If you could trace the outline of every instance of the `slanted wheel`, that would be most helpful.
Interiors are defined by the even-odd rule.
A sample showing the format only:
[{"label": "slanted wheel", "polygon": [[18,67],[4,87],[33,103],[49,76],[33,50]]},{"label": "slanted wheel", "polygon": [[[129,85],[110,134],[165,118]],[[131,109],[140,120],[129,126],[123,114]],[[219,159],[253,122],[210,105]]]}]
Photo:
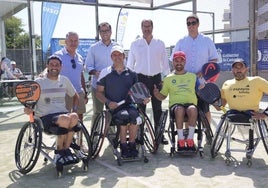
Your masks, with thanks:
[{"label": "slanted wheel", "polygon": [[156,145],[157,146],[156,151],[158,148],[158,147],[161,143],[165,129],[166,122],[168,113],[168,110],[164,110],[163,112],[162,110],[161,116],[159,122],[160,122],[159,125],[155,131],[155,135]]},{"label": "slanted wheel", "polygon": [[221,119],[217,127],[214,139],[213,140],[211,146],[211,157],[214,158],[217,156],[218,152],[220,149],[226,136],[227,128],[228,130],[228,125],[225,121],[226,116],[224,114],[221,118]]},{"label": "slanted wheel", "polygon": [[32,123],[28,122],[22,127],[20,131],[16,142],[15,151],[15,162],[17,167],[22,174],[26,174],[31,171],[34,167],[38,159],[40,153],[42,140],[42,131],[41,120],[39,119],[34,119],[36,120]]},{"label": "slanted wheel", "polygon": [[56,169],[57,177],[60,178],[62,177],[63,173],[63,165],[61,164],[56,164]]},{"label": "slanted wheel", "polygon": [[212,132],[210,124],[206,117],[204,112],[201,110],[199,110],[199,120],[201,121],[203,129],[206,131],[204,131],[205,133],[207,142],[210,146],[212,144],[213,134],[213,132]]},{"label": "slanted wheel", "polygon": [[81,130],[80,131],[75,133],[73,138],[73,142],[78,146],[81,148],[73,148],[76,154],[77,153],[79,152],[79,154],[82,159],[83,164],[83,168],[84,170],[86,169],[87,171],[87,167],[84,166],[88,165],[88,161],[91,159],[92,153],[91,155],[92,151],[91,146],[92,146],[89,134],[86,128],[81,121],[80,123],[79,121],[79,126]]},{"label": "slanted wheel", "polygon": [[143,136],[144,142],[146,146],[150,153],[155,153],[157,148],[156,142],[155,140],[155,136],[154,132],[153,127],[148,117],[145,113],[141,112],[143,116],[144,120],[143,124],[139,126],[143,126]]},{"label": "slanted wheel", "polygon": [[[92,152],[91,154],[93,159],[95,159],[98,155],[101,149],[105,138],[106,124],[110,122],[107,122],[109,117],[108,116],[110,116],[106,114],[108,114],[108,112],[104,111],[100,114],[99,114],[94,123],[92,128],[91,129],[91,146]],[[107,117],[106,119],[106,115]]]},{"label": "slanted wheel", "polygon": [[258,123],[259,130],[263,144],[267,154],[268,154],[268,128],[266,122],[264,120],[260,120]]}]

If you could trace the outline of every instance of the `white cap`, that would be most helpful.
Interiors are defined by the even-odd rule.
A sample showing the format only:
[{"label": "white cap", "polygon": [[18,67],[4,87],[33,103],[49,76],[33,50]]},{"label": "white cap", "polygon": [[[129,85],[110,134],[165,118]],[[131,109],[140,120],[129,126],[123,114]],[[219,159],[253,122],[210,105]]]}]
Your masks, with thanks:
[{"label": "white cap", "polygon": [[13,65],[13,64],[16,65],[16,62],[15,61],[11,61],[10,64]]},{"label": "white cap", "polygon": [[111,54],[116,51],[121,52],[119,53],[124,53],[124,49],[120,46],[118,45],[114,45],[116,46],[113,46],[111,50]]}]

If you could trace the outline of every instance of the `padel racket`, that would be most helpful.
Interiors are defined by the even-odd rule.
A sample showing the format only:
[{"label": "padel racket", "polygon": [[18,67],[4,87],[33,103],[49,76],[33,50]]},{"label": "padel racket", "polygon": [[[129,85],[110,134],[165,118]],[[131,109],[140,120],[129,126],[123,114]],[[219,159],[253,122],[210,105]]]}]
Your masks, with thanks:
[{"label": "padel racket", "polygon": [[197,96],[198,94],[199,98],[206,102],[210,104],[215,104],[217,101],[217,105],[225,112],[227,112],[221,104],[221,94],[220,90],[216,84],[212,83],[206,83],[205,86],[197,91]]},{"label": "padel racket", "polygon": [[37,82],[33,81],[26,81],[22,82],[19,82],[16,86],[15,90],[16,96],[21,103],[26,107],[28,107],[33,108],[33,107],[39,99],[41,90],[40,87],[40,86]]},{"label": "padel racket", "polygon": [[202,66],[202,70],[201,70],[203,78],[204,78],[206,82],[216,82],[219,77],[220,73],[220,67],[218,63],[210,62],[207,63]]},{"label": "padel racket", "polygon": [[149,98],[151,97],[150,93],[148,89],[145,84],[142,83],[142,82],[138,82],[134,84],[130,89],[128,93],[128,94],[131,98],[133,102],[137,104],[142,104],[144,100],[144,99]]}]

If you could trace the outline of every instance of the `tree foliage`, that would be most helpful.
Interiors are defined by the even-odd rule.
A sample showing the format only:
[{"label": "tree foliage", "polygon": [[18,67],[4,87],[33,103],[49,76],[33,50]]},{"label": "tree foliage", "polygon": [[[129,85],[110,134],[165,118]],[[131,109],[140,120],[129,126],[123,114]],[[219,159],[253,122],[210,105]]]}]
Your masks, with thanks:
[{"label": "tree foliage", "polygon": [[[29,48],[30,44],[30,37],[28,33],[27,34],[23,28],[24,24],[23,26],[21,19],[18,18],[14,16],[11,17],[5,20],[5,29],[6,47],[8,49],[22,49]],[[38,36],[35,38],[36,42],[36,48],[41,48],[41,41],[40,36]]]}]

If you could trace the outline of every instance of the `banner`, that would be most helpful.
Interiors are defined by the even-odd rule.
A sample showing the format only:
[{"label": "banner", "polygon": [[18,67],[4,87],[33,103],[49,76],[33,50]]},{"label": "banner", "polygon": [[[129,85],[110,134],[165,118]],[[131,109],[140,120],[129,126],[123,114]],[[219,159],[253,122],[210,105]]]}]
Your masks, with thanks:
[{"label": "banner", "polygon": [[[91,45],[95,43],[97,41],[94,39],[79,39],[79,45],[77,49],[77,52],[85,59],[87,55],[87,53]],[[53,54],[57,51],[61,49],[65,46],[65,39],[61,38],[63,39],[56,38],[52,38],[51,41],[50,46],[51,54]]]},{"label": "banner", "polygon": [[49,46],[51,38],[52,38],[53,34],[61,8],[61,4],[59,3],[54,3],[42,2],[41,24],[41,28],[42,44],[43,60],[44,58]]},{"label": "banner", "polygon": [[[215,45],[219,55],[219,62],[221,69],[221,71],[231,71],[231,67],[232,63],[236,58],[243,58],[249,67],[250,59],[250,53],[249,55],[250,49],[250,45],[249,41],[243,41],[241,42],[220,43],[216,44]],[[268,40],[258,40],[258,50],[257,69],[260,70],[268,70]]]},{"label": "banner", "polygon": [[122,45],[123,41],[124,35],[127,22],[128,16],[128,11],[123,9],[121,9],[119,13],[117,22],[116,35],[116,41],[119,45],[124,46]]}]

